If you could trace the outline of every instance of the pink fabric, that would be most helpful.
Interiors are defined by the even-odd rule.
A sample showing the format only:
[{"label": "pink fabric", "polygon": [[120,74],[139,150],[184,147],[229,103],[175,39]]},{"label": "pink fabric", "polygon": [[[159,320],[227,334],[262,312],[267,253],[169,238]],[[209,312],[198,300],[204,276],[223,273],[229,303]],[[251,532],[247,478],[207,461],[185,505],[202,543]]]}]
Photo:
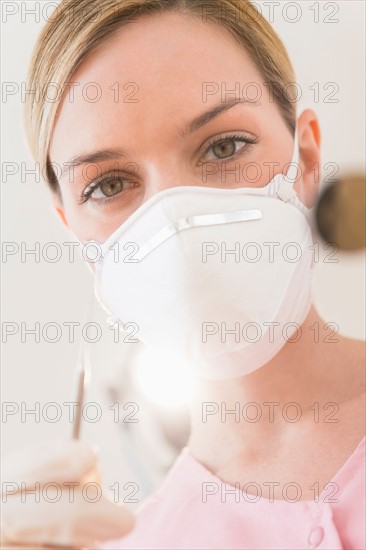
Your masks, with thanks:
[{"label": "pink fabric", "polygon": [[[262,496],[257,502],[249,502],[250,495],[243,496],[242,492],[224,483],[213,475],[188,452],[184,449],[169,472],[160,489],[145,501],[138,512],[136,526],[132,533],[123,539],[108,542],[103,548],[110,550],[114,549],[145,550],[181,549],[188,550],[210,549],[291,550],[315,548],[333,550],[362,550],[366,549],[365,522],[365,437],[332,480],[334,484],[319,496],[319,501],[300,501],[293,503],[288,500],[271,500]],[[217,492],[203,501],[203,483],[209,483],[205,487]],[[227,490],[226,501],[223,489]],[[332,498],[332,487],[336,490]],[[339,502],[327,502],[333,499]],[[227,491],[234,489],[234,494]]]}]

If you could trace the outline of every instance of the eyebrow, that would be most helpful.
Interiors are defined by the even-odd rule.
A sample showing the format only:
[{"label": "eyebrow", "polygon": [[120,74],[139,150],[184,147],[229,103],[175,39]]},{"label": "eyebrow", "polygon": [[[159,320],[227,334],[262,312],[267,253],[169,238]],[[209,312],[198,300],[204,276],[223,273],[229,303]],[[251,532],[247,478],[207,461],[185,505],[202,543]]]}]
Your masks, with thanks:
[{"label": "eyebrow", "polygon": [[185,127],[181,129],[180,134],[184,137],[190,133],[194,132],[220,114],[230,109],[239,104],[248,104],[254,106],[260,105],[259,101],[250,100],[245,98],[236,97],[231,99],[227,101],[221,102],[217,105],[202,114],[198,116]]},{"label": "eyebrow", "polygon": [[103,161],[109,160],[113,160],[120,157],[126,156],[126,152],[118,148],[109,149],[101,150],[95,152],[78,155],[72,158],[68,161],[64,163],[64,168],[62,169],[60,177],[71,171],[71,169],[81,165],[88,164],[96,164]]},{"label": "eyebrow", "polygon": [[[207,111],[197,116],[187,125],[180,129],[180,134],[183,138],[205,125],[220,114],[234,107],[239,104],[248,104],[254,106],[260,105],[259,101],[250,100],[243,98],[233,98],[215,106]],[[99,150],[91,153],[81,154],[73,157],[64,163],[64,167],[61,172],[60,178],[72,169],[81,165],[97,163],[122,157],[127,156],[127,154],[124,150],[117,148]]]}]

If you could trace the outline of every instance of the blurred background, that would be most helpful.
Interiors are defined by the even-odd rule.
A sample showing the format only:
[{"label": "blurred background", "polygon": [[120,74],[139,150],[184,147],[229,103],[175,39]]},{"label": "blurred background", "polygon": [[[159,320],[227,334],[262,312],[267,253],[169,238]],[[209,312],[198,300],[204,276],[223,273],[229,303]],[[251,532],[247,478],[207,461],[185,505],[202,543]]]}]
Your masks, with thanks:
[{"label": "blurred background", "polygon": [[[71,263],[64,245],[62,257],[55,263],[46,259],[54,256],[55,250],[42,248],[49,242],[62,243],[71,241],[52,209],[48,188],[32,174],[24,175],[25,170],[35,169],[25,144],[22,126],[22,105],[20,93],[15,93],[2,102],[2,159],[3,163],[1,229],[3,243],[16,243],[20,251],[2,258],[2,281],[1,312],[3,332],[1,391],[3,405],[1,452],[6,454],[43,439],[70,437],[71,430],[66,403],[75,400],[73,393],[74,370],[85,320],[85,309],[93,294],[92,276],[79,255]],[[189,380],[176,380],[168,376],[172,368],[146,352],[138,344],[125,342],[129,336],[108,325],[105,313],[95,302],[87,332],[91,362],[91,381],[85,398],[89,405],[81,434],[82,439],[99,444],[104,484],[135,482],[139,484],[139,493],[134,500],[141,501],[158,485],[187,439],[189,426],[186,404],[190,389]],[[282,38],[293,62],[302,94],[300,106],[314,108],[319,117],[322,131],[322,161],[324,184],[336,173],[365,172],[365,2],[348,0],[340,2],[256,2]],[[313,280],[314,302],[325,321],[336,323],[342,334],[359,339],[365,338],[365,256],[364,251],[337,253],[338,262],[329,261],[331,249],[321,246]],[[2,2],[2,81],[20,87],[24,83],[32,49],[44,23],[44,17],[50,17],[56,2],[27,2]],[[30,250],[40,246],[40,262],[32,254],[20,255],[21,246]],[[24,333],[24,329],[34,329],[39,322],[40,341],[36,343],[34,335]],[[74,342],[69,342],[72,323],[74,327]],[[8,163],[4,176],[4,163]]]}]

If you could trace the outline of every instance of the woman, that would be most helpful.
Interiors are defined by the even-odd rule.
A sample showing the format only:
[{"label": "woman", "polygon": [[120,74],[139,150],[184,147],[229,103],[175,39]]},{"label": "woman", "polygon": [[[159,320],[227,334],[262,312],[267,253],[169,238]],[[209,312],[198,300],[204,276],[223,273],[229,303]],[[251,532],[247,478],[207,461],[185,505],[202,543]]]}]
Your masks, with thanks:
[{"label": "woman", "polygon": [[[310,291],[312,243],[309,212],[319,189],[314,165],[319,164],[320,130],[314,111],[296,112],[293,70],[283,46],[272,28],[248,1],[140,0],[63,1],[39,38],[30,73],[29,88],[40,87],[40,98],[33,97],[27,108],[27,131],[34,156],[46,167],[54,204],[63,222],[84,245],[91,240],[101,244],[101,258],[90,266],[96,270],[97,294],[104,306],[121,321],[136,321],[142,342],[184,357],[197,374],[197,390],[191,405],[191,436],[188,444],[158,492],[141,507],[134,529],[127,514],[108,526],[108,517],[118,513],[98,509],[90,523],[85,523],[86,511],[67,539],[60,537],[56,518],[46,536],[33,528],[33,540],[94,545],[105,540],[105,548],[246,548],[364,548],[364,374],[364,344],[331,332],[311,303]],[[47,93],[56,82],[60,101],[47,101]],[[110,251],[116,243],[124,253],[116,259]],[[123,245],[134,243],[132,259]],[[253,258],[247,243],[260,255]]]}]

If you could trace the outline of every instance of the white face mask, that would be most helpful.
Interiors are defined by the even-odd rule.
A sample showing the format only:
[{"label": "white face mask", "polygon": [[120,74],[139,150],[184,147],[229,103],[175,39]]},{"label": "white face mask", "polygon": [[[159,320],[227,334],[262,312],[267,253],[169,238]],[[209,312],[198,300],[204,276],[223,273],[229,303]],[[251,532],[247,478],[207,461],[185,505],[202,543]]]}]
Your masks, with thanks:
[{"label": "white face mask", "polygon": [[228,189],[191,186],[173,187],[156,194],[135,211],[102,245],[102,257],[96,264],[96,296],[107,311],[123,323],[135,322],[139,329],[138,336],[145,344],[170,355],[174,366],[174,357],[189,364],[197,375],[209,378],[230,378],[247,374],[261,367],[275,356],[306,318],[311,305],[312,236],[310,226],[310,211],[299,201],[293,188],[299,159],[296,134],[294,154],[288,175],[277,174],[265,187]]}]

